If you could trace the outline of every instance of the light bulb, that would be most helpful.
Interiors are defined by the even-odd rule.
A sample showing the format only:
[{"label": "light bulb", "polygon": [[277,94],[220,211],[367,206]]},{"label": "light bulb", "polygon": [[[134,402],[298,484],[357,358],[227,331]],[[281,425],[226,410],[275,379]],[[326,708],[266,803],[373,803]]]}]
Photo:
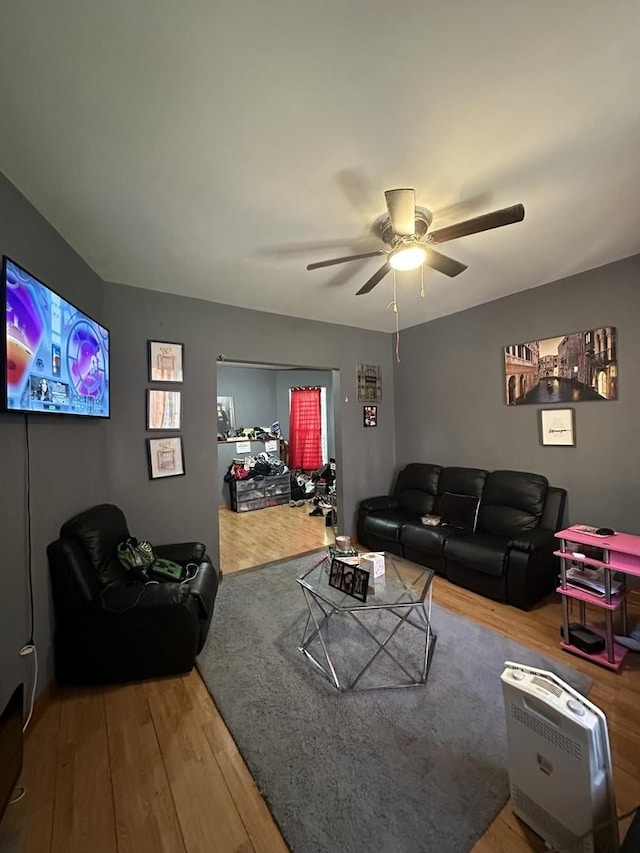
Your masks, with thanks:
[{"label": "light bulb", "polygon": [[416,245],[403,246],[401,245],[392,252],[389,257],[389,262],[393,269],[405,271],[415,269],[423,264],[426,258],[426,251],[422,246]]}]

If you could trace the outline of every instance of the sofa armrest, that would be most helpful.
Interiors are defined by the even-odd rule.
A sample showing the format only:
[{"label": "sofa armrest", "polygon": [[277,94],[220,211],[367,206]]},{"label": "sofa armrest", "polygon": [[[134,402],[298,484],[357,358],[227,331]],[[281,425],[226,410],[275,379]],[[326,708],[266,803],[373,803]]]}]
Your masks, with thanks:
[{"label": "sofa armrest", "polygon": [[523,531],[518,533],[509,540],[508,544],[508,548],[530,553],[541,548],[553,546],[554,540],[554,534],[552,530],[544,529],[535,529],[537,530]]},{"label": "sofa armrest", "polygon": [[206,553],[206,547],[203,543],[197,542],[187,542],[183,543],[175,543],[153,546],[158,557],[172,561],[181,564],[185,564],[191,562],[199,564],[205,559]]},{"label": "sofa armrest", "polygon": [[219,575],[215,567],[210,562],[205,562],[200,565],[199,570],[195,578],[185,584],[188,588],[191,595],[198,601],[202,619],[209,619],[214,606],[219,584]]},{"label": "sofa armrest", "polygon": [[362,500],[359,505],[359,509],[368,512],[389,509],[395,509],[399,506],[396,497],[386,495],[376,496]]}]

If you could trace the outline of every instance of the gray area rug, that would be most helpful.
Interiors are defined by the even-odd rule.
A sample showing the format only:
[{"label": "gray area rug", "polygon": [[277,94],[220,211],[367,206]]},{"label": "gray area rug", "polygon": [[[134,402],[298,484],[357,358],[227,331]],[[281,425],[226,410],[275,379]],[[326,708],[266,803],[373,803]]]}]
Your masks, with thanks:
[{"label": "gray area rug", "polygon": [[[277,564],[226,576],[220,588],[208,641],[197,662],[200,672],[291,849],[297,853],[370,853],[462,852],[470,850],[509,798],[504,715],[500,676],[506,660],[554,671],[584,694],[591,684],[587,677],[434,605],[431,620],[438,639],[427,684],[415,688],[339,693],[298,650],[307,617],[307,607],[295,577],[318,561],[319,553]],[[346,618],[340,617],[329,623],[341,647],[350,651],[339,664],[347,667],[362,652],[360,635],[354,637]],[[406,635],[397,639],[410,658],[412,628],[402,629]]]}]

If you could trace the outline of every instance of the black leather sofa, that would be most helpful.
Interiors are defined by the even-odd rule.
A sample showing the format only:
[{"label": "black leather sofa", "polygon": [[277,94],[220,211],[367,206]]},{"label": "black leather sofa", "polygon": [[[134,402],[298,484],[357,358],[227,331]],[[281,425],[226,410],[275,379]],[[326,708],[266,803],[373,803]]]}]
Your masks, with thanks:
[{"label": "black leather sofa", "polygon": [[195,542],[153,546],[158,556],[190,567],[191,581],[150,583],[133,580],[117,558],[117,545],[130,536],[124,513],[114,504],[101,504],[76,515],[62,526],[59,539],[49,545],[48,554],[55,615],[54,648],[56,678],[61,683],[107,684],[189,672],[205,641],[213,612],[220,576],[207,555],[205,544]]},{"label": "black leather sofa", "polygon": [[[411,463],[399,472],[392,494],[365,499],[359,503],[357,525],[358,542],[372,550],[385,550],[434,569],[452,582],[493,599],[527,610],[554,588],[559,570],[558,560],[553,555],[555,544],[554,533],[561,528],[566,498],[566,490],[550,486],[546,477],[532,473],[503,470],[489,472],[483,469],[441,466],[424,463]],[[441,523],[434,527],[426,526],[420,519],[429,514],[441,516]]]}]

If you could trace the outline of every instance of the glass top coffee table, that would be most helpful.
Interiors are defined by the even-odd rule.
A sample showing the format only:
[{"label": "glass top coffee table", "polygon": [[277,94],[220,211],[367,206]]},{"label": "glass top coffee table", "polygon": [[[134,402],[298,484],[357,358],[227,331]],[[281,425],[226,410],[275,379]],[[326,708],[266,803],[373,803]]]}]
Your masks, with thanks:
[{"label": "glass top coffee table", "polygon": [[308,610],[308,614],[299,651],[340,691],[406,687],[412,687],[426,683],[437,638],[431,627],[431,614],[433,570],[385,552],[385,574],[375,578],[371,572],[365,603],[329,585],[329,574],[333,555],[329,552],[321,561],[296,579],[304,595]]}]

